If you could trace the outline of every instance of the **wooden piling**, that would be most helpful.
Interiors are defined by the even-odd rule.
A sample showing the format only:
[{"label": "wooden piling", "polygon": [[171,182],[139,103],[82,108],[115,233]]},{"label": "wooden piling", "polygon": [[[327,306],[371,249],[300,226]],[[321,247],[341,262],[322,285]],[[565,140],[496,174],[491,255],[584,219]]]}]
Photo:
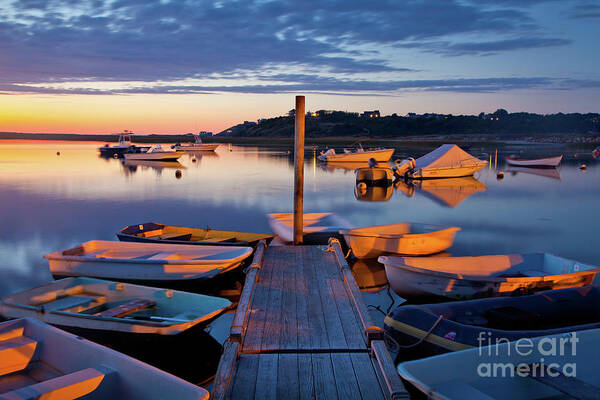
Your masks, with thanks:
[{"label": "wooden piling", "polygon": [[303,232],[303,199],[304,177],[304,145],[305,123],[305,96],[296,96],[295,117],[295,136],[294,159],[295,170],[294,179],[294,245],[302,244]]}]

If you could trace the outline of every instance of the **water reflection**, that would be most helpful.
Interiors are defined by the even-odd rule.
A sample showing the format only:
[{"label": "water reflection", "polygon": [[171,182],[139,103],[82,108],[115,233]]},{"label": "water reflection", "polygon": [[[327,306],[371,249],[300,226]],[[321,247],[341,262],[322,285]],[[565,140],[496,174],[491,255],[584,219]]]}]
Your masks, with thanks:
[{"label": "water reflection", "polygon": [[513,175],[517,175],[519,173],[529,174],[543,177],[557,180],[561,181],[561,176],[559,170],[556,168],[536,168],[512,166],[507,166],[505,172]]},{"label": "water reflection", "polygon": [[487,191],[487,186],[472,176],[467,177],[405,181],[400,180],[394,183],[395,189],[403,194],[407,197],[413,197],[416,191],[440,205],[446,207],[455,208],[461,203],[469,197],[477,193]]},{"label": "water reflection", "polygon": [[388,185],[386,186],[368,186],[365,188],[361,188],[357,186],[354,187],[354,194],[357,200],[362,201],[377,202],[381,202],[390,200],[392,196],[393,192],[393,185]]},{"label": "water reflection", "polygon": [[122,163],[123,167],[122,171],[127,175],[131,173],[136,173],[139,167],[143,171],[149,169],[153,170],[156,174],[158,176],[162,175],[163,169],[183,169],[188,168],[177,161],[157,161],[135,160],[123,160]]}]

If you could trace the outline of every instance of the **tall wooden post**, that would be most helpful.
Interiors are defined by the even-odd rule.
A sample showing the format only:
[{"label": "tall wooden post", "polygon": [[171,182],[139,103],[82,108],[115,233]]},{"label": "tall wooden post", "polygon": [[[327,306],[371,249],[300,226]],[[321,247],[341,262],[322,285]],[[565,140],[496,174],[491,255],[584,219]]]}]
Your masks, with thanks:
[{"label": "tall wooden post", "polygon": [[296,96],[295,115],[295,135],[294,158],[295,171],[294,178],[294,245],[302,244],[303,234],[303,201],[304,167],[304,145],[305,123],[305,96]]}]

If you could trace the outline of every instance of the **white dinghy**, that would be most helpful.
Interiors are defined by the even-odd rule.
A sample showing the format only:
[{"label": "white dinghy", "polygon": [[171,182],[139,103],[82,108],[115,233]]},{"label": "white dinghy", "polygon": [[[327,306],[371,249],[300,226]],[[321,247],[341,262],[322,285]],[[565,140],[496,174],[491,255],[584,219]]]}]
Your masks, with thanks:
[{"label": "white dinghy", "polygon": [[356,258],[375,258],[383,254],[424,255],[434,254],[445,250],[452,246],[456,233],[461,229],[457,227],[444,227],[433,225],[405,222],[393,224],[365,227],[340,231]]},{"label": "white dinghy", "polygon": [[83,398],[87,400],[120,399],[137,400],[168,399],[191,400],[209,399],[209,394],[206,390],[128,356],[32,319],[19,319],[0,323],[0,399],[54,399],[67,400]]},{"label": "white dinghy", "polygon": [[393,290],[401,296],[409,298],[439,296],[457,299],[533,293],[537,291],[575,287],[591,284],[599,273],[600,269],[596,266],[586,264],[545,253],[493,255],[468,257],[438,257],[430,258],[381,256],[377,260],[385,265],[387,278]]},{"label": "white dinghy", "polygon": [[103,331],[169,335],[178,334],[198,324],[209,320],[218,315],[230,306],[231,302],[227,299],[179,291],[160,289],[83,277],[62,279],[26,291],[8,296],[0,300],[0,315],[6,318],[20,318],[25,317],[36,318],[44,322],[62,327],[75,327]]},{"label": "white dinghy", "polygon": [[218,148],[220,144],[216,144],[212,143],[208,144],[203,143],[199,135],[194,135],[195,140],[193,144],[177,144],[171,147],[177,151],[214,151]]},{"label": "white dinghy", "polygon": [[[341,229],[349,229],[353,227],[349,222],[334,213],[328,212],[322,213],[303,213],[303,227],[304,241],[308,243],[314,243],[318,242],[327,243],[329,237],[338,236]],[[293,242],[293,221],[294,217],[293,213],[272,213],[267,215],[271,229],[278,236],[285,242]]]},{"label": "white dinghy", "polygon": [[[537,399],[597,399],[600,392],[600,375],[598,371],[600,364],[600,328],[558,335],[523,339],[508,343],[504,341],[499,344],[492,342],[492,346],[475,348],[402,363],[398,367],[398,371],[404,381],[424,394],[428,399],[486,399],[510,399],[514,400]],[[482,347],[488,345],[487,336],[483,335]]]},{"label": "white dinghy", "polygon": [[124,155],[125,160],[142,160],[151,161],[175,161],[180,158],[184,153],[180,151],[163,150],[160,145],[156,145],[151,147],[148,151],[144,152],[126,153]]},{"label": "white dinghy", "polygon": [[554,167],[558,167],[562,161],[563,155],[536,159],[521,159],[514,157],[506,157],[506,163],[513,166],[530,167],[547,167],[551,168]]},{"label": "white dinghy", "polygon": [[201,281],[209,279],[239,266],[253,251],[251,247],[231,246],[195,246],[172,244],[121,242],[95,240],[86,242],[79,246],[67,250],[50,253],[44,256],[49,262],[51,273],[56,276],[84,276],[136,282],[167,283],[175,281]]},{"label": "white dinghy", "polygon": [[360,146],[353,150],[345,149],[343,153],[336,153],[334,149],[330,149],[324,152],[317,157],[320,161],[327,162],[367,162],[372,158],[378,162],[385,162],[391,159],[395,149],[369,149],[365,150]]},{"label": "white dinghy", "polygon": [[413,179],[452,178],[470,176],[482,169],[488,164],[488,162],[477,158],[464,151],[458,146],[454,144],[445,144],[415,160],[411,158],[403,161],[396,168],[396,173],[398,176]]}]

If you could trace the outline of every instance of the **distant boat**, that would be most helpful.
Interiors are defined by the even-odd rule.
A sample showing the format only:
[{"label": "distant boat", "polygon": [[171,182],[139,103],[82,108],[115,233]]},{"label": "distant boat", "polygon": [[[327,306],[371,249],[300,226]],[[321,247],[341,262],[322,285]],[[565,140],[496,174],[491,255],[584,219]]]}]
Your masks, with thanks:
[{"label": "distant boat", "polygon": [[167,284],[177,282],[202,281],[213,278],[217,275],[238,267],[252,252],[252,247],[224,246],[192,246],[175,244],[135,243],[104,241],[95,240],[67,250],[47,254],[43,257],[48,259],[51,273],[56,276],[85,276],[143,283],[152,283],[154,287],[159,284]]},{"label": "distant boat", "polygon": [[521,173],[535,175],[557,180],[561,181],[561,175],[557,168],[554,167],[542,168],[522,167],[514,166],[508,166],[505,170],[506,173],[510,173],[514,174]]},{"label": "distant boat", "polygon": [[0,315],[6,318],[35,318],[47,323],[61,327],[88,329],[99,331],[162,335],[176,335],[200,323],[208,321],[221,313],[232,304],[228,299],[165,289],[161,289],[83,277],[60,279],[41,286],[8,296],[0,300]]},{"label": "distant boat", "polygon": [[356,169],[355,173],[356,177],[356,183],[364,183],[369,186],[376,185],[382,185],[386,186],[392,184],[394,177],[393,172],[391,168],[379,167],[365,167]]},{"label": "distant boat", "polygon": [[560,165],[563,155],[558,156],[535,159],[521,159],[514,157],[506,157],[505,159],[508,165],[518,166],[525,167],[556,167]]},{"label": "distant boat", "polygon": [[135,153],[126,153],[122,155],[127,160],[143,160],[166,161],[174,161],[183,155],[183,151],[167,151],[162,149],[161,145],[157,144],[145,152]]},{"label": "distant boat", "polygon": [[456,232],[461,229],[457,227],[444,227],[425,224],[405,222],[392,224],[349,229],[340,231],[355,257],[360,258],[376,258],[383,254],[410,255],[428,255],[441,252],[452,246]]},{"label": "distant boat", "polygon": [[360,146],[353,150],[345,149],[343,153],[336,153],[334,149],[330,149],[316,157],[321,161],[328,162],[367,162],[372,158],[378,162],[385,162],[391,159],[395,149],[369,149],[365,150]]},{"label": "distant boat", "polygon": [[0,323],[0,398],[5,399],[107,399],[155,400],[170,398],[184,400],[200,400],[209,398],[209,393],[204,389],[116,351],[32,319],[18,319]]},{"label": "distant boat", "polygon": [[415,160],[411,158],[404,160],[396,166],[396,172],[397,176],[405,178],[414,179],[453,178],[471,176],[476,172],[484,168],[489,162],[479,159],[462,150],[459,146],[452,144],[445,144]]},{"label": "distant boat", "polygon": [[585,264],[546,253],[533,253],[463,257],[448,257],[430,258],[380,256],[378,260],[385,265],[387,277],[393,290],[401,296],[406,298],[425,297],[444,297],[456,299],[462,299],[531,293],[542,290],[576,287],[591,284],[600,270],[597,266]]},{"label": "distant boat", "polygon": [[384,328],[388,338],[387,342],[392,352],[402,352],[404,357],[409,356],[407,349],[422,339],[421,343],[411,349],[410,355],[420,358],[479,346],[478,338],[484,337],[486,341],[506,340],[508,341],[596,328],[600,328],[600,317],[597,312],[600,307],[600,288],[589,286],[546,291],[526,296],[489,298],[473,300],[419,305],[403,305],[394,309],[384,320]]},{"label": "distant boat", "polygon": [[[303,213],[303,238],[306,243],[327,243],[329,237],[340,237],[339,230],[352,228],[351,224],[340,216],[330,212],[323,213]],[[285,242],[293,242],[294,239],[293,224],[294,213],[272,213],[267,215],[271,229],[278,236]]]},{"label": "distant boat", "polygon": [[127,226],[120,231],[117,236],[120,241],[129,242],[166,243],[180,244],[203,245],[255,246],[262,238],[268,241],[274,237],[269,234],[216,230],[209,227],[201,228],[184,227],[167,225],[151,222],[147,223]]},{"label": "distant boat", "polygon": [[128,151],[133,152],[145,152],[149,150],[151,146],[136,146],[132,144],[131,138],[132,132],[126,131],[119,135],[118,144],[113,146],[106,145],[98,148],[100,155],[106,157],[121,156]]},{"label": "distant boat", "polygon": [[509,399],[514,400],[537,399],[597,399],[600,388],[600,374],[592,372],[597,370],[600,365],[600,329],[593,329],[583,331],[536,338],[530,340],[496,344],[489,347],[477,348],[401,363],[398,367],[398,372],[410,391],[415,389],[421,392],[417,398],[440,399]]},{"label": "distant boat", "polygon": [[218,148],[220,144],[213,144],[215,143],[208,144],[204,144],[201,139],[200,135],[194,135],[195,140],[193,144],[180,144],[178,143],[171,147],[178,151],[214,151]]}]

